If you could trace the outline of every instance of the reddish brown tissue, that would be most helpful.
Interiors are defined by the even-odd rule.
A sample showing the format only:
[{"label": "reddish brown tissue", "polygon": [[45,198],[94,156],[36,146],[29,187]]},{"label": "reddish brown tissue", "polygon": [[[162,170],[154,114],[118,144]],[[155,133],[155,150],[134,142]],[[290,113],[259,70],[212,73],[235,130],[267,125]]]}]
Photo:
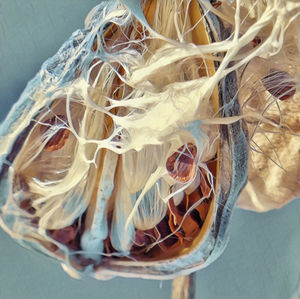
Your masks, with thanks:
[{"label": "reddish brown tissue", "polygon": [[195,145],[191,143],[182,146],[174,153],[167,159],[166,166],[170,176],[177,180],[181,182],[186,182],[190,180],[195,176],[196,166],[195,157],[196,159],[197,149]]},{"label": "reddish brown tissue", "polygon": [[50,125],[48,126],[43,126],[41,130],[42,133],[46,133],[51,127],[52,126],[62,126],[62,128],[60,129],[50,138],[45,147],[45,150],[49,152],[55,151],[61,149],[65,144],[70,134],[69,130],[63,127],[64,122],[63,124],[62,120],[65,121],[65,117],[61,115],[58,115],[58,117],[53,117],[45,122],[45,123]]},{"label": "reddish brown tissue", "polygon": [[271,70],[271,72],[262,79],[262,82],[267,91],[273,96],[278,99],[282,101],[283,101],[291,97],[295,94],[296,89],[294,80],[291,77],[288,73],[283,71]]}]

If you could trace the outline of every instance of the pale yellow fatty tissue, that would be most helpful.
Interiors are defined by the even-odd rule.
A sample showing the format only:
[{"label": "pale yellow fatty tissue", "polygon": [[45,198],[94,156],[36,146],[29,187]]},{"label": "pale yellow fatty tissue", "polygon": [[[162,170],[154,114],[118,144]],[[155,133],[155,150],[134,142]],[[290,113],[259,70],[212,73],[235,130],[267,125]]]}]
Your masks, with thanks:
[{"label": "pale yellow fatty tissue", "polygon": [[[267,124],[261,124],[257,126],[257,121],[247,122],[249,133],[250,150],[249,151],[249,166],[248,181],[238,200],[238,206],[242,208],[263,212],[272,209],[278,209],[292,200],[300,196],[300,96],[297,89],[294,96],[284,101],[277,100],[272,97],[268,91],[263,90],[262,84],[258,77],[275,67],[278,69],[279,64],[283,67],[282,60],[284,55],[284,51],[269,62],[263,61],[257,57],[250,65],[244,76],[247,78],[252,73],[251,79],[247,81],[247,85],[252,83],[251,88],[241,89],[240,101],[242,106],[251,106],[264,114],[267,119],[274,121],[279,126],[277,127]],[[284,64],[287,71],[288,71],[296,76],[298,69],[290,70],[292,68],[296,68],[291,61],[284,61],[289,63]],[[249,94],[251,93],[252,98],[249,102]],[[244,103],[248,98],[248,103]],[[269,108],[264,111],[267,106]]]},{"label": "pale yellow fatty tissue", "polygon": [[[249,175],[248,182],[241,194],[238,201],[238,205],[243,208],[259,211],[265,211],[276,208],[279,208],[290,201],[300,196],[300,140],[299,136],[300,132],[300,98],[296,97],[287,103],[280,103],[282,113],[290,116],[286,120],[286,124],[298,135],[263,133],[256,133],[254,137],[254,141],[259,144],[264,154],[258,153],[254,151],[250,151],[249,168]],[[268,158],[268,154],[273,157],[275,154],[275,150],[278,156],[276,160],[279,160],[284,168],[281,167]],[[272,116],[279,117],[275,112]],[[268,139],[263,135],[266,134]]]}]

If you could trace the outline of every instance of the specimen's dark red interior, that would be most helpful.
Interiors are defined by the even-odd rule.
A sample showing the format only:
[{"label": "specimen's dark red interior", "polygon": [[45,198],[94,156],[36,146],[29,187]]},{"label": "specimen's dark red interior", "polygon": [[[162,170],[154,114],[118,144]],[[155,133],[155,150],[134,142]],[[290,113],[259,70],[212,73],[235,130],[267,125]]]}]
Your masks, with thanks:
[{"label": "specimen's dark red interior", "polygon": [[[145,230],[136,229],[130,252],[130,257],[139,260],[156,260],[174,257],[184,249],[189,248],[200,233],[206,219],[213,200],[213,194],[212,190],[215,186],[215,180],[212,182],[208,179],[206,171],[195,164],[197,149],[193,143],[186,143],[167,159],[166,168],[172,178],[182,183],[186,182],[193,178],[198,171],[200,175],[200,183],[190,194],[185,193],[181,202],[176,205],[173,198],[169,199],[167,212],[161,221],[152,228]],[[72,252],[82,250],[80,241],[85,228],[86,211],[81,217],[75,220],[73,224],[60,229],[47,230],[47,234],[54,240],[64,245]],[[113,24],[108,27],[101,42],[104,49],[111,53],[121,50],[129,39],[132,31],[136,31],[136,40],[140,39],[149,33],[143,32],[143,28],[138,21],[134,27],[121,28]],[[45,121],[45,125],[41,126],[42,133],[47,134],[47,130],[51,130],[51,126],[61,127],[48,141],[45,146],[45,150],[50,152],[59,150],[64,146],[71,132],[62,125],[66,120],[65,115],[58,115]],[[108,92],[108,96],[114,99],[121,99],[132,91],[131,87],[124,83],[119,76],[115,76],[112,87]],[[97,85],[97,75],[102,64],[100,59],[96,58],[89,65],[90,70],[89,85]],[[144,10],[147,20],[151,25],[151,17],[154,13],[156,1],[147,1]],[[118,252],[110,242],[110,230],[104,242],[104,252],[98,254],[112,254]],[[214,179],[217,173],[217,156],[206,164]],[[21,202],[20,208],[34,215],[35,212],[30,200]],[[95,264],[97,262],[77,254],[77,265]],[[107,128],[107,138],[111,132],[113,125],[112,119],[108,115],[103,123]],[[199,67],[199,77],[208,74],[201,66],[203,61],[199,59],[194,61]],[[45,242],[44,246],[59,255],[59,249],[56,245]],[[93,197],[97,195],[97,185],[101,176],[101,159],[98,171]],[[124,75],[124,70],[121,65],[114,63],[113,67],[120,75]],[[107,210],[107,217],[108,227],[110,227],[112,211]],[[99,45],[95,39],[92,50],[97,51]],[[199,28],[193,34],[193,38],[199,38]],[[31,225],[37,225],[39,219],[35,217]],[[198,15],[193,14],[194,22],[198,21]],[[197,4],[192,0],[191,10]],[[116,114],[118,109],[113,109],[109,112]],[[214,71],[210,67],[209,72]]]}]

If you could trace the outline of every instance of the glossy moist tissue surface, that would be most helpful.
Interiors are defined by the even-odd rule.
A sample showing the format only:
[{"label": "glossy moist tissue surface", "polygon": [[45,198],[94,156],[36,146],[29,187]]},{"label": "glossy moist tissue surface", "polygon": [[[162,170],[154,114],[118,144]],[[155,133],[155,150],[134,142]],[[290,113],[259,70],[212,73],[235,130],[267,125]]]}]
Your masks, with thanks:
[{"label": "glossy moist tissue surface", "polygon": [[[8,141],[1,146],[1,225],[24,245],[41,251],[63,262],[65,269],[73,276],[86,273],[102,280],[115,275],[160,278],[170,278],[181,273],[189,273],[210,263],[222,252],[227,240],[227,232],[230,215],[247,175],[248,145],[246,130],[238,100],[238,64],[234,64],[235,57],[239,55],[241,67],[250,61],[249,53],[260,54],[253,45],[251,35],[241,31],[252,48],[248,48],[239,40],[238,27],[234,21],[224,17],[232,7],[226,4],[213,15],[214,7],[197,1],[143,1],[139,10],[137,4],[108,2],[97,6],[87,17],[85,29],[76,31],[55,56],[44,63],[41,70],[28,86],[1,127],[1,136]],[[265,123],[263,116],[248,111],[249,115]],[[279,95],[268,87],[272,95]]]}]

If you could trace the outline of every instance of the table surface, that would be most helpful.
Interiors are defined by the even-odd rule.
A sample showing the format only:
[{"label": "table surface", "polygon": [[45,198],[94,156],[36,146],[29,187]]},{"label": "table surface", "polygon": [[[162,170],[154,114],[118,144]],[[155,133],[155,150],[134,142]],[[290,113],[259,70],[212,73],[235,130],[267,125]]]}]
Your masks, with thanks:
[{"label": "table surface", "polygon": [[[196,299],[223,299],[288,299],[298,289],[300,264],[300,200],[296,200],[279,210],[261,214],[235,209],[231,225],[231,239],[225,252],[216,262],[196,274]],[[12,105],[18,98],[28,80],[32,78],[46,59],[54,54],[63,42],[78,28],[82,28],[85,17],[91,8],[99,2],[94,0],[0,0],[0,120],[2,121]],[[79,298],[96,299],[116,298],[129,299],[170,298],[171,288],[171,281],[156,281],[136,279],[122,279],[118,278],[108,281],[96,281],[91,279],[75,280],[64,273],[58,263],[20,247],[0,228],[0,299],[75,299]]]}]

